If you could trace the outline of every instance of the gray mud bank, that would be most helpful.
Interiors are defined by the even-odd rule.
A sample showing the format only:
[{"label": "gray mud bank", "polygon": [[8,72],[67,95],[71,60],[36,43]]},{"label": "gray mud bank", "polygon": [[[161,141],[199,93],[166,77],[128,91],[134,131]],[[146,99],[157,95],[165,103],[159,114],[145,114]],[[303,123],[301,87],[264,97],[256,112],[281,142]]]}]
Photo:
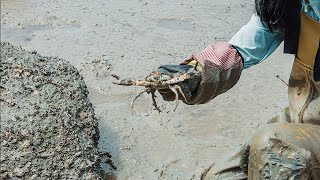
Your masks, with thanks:
[{"label": "gray mud bank", "polygon": [[20,178],[45,179],[54,177],[60,179],[76,179],[81,178],[90,179],[105,178],[110,177],[104,171],[100,170],[100,161],[111,156],[107,154],[102,154],[97,151],[97,145],[99,137],[98,123],[95,117],[93,108],[88,98],[88,91],[83,79],[79,74],[77,70],[66,61],[58,58],[40,56],[35,52],[27,52],[8,43],[1,42],[1,64],[0,68],[1,80],[0,92],[1,114],[1,130],[0,134],[1,140],[1,160],[0,178],[5,179]]}]

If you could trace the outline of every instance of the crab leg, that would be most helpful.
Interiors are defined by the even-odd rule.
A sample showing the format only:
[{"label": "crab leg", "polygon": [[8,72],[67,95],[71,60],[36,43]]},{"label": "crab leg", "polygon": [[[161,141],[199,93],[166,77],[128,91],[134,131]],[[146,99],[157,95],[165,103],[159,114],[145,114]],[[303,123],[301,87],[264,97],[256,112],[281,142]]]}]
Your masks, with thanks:
[{"label": "crab leg", "polygon": [[151,91],[152,99],[153,104],[156,109],[156,111],[157,109],[159,113],[162,112],[157,105],[155,98],[156,96],[155,95],[155,91]]},{"label": "crab leg", "polygon": [[118,80],[115,82],[111,82],[114,84],[128,86],[135,85],[134,81],[136,80],[132,79],[124,79],[116,75],[110,75],[116,79]]},{"label": "crab leg", "polygon": [[[133,85],[137,86],[154,87],[158,87],[159,85],[159,83],[147,81],[145,80],[137,80],[129,78],[122,78],[116,75],[112,75],[112,77],[116,78],[118,80],[114,82],[111,82],[114,84],[126,86],[133,86]],[[159,88],[161,88],[160,86]]]},{"label": "crab leg", "polygon": [[142,91],[137,95],[135,97],[131,103],[131,107],[134,111],[134,106],[133,108],[134,103],[137,99],[138,98],[144,93],[148,91],[144,90]]},{"label": "crab leg", "polygon": [[186,103],[187,101],[187,100],[184,93],[183,92],[182,88],[178,85],[174,85],[173,87],[177,90],[179,91],[177,92],[181,92],[180,93],[183,97]]},{"label": "crab leg", "polygon": [[176,95],[175,100],[176,101],[176,105],[173,111],[175,111],[177,108],[179,104],[179,96],[177,90],[174,86],[169,85],[170,90]]},{"label": "crab leg", "polygon": [[188,74],[183,74],[177,77],[173,77],[172,79],[162,82],[162,85],[171,85],[176,84],[180,82],[182,82],[186,80],[191,78],[192,77]]}]

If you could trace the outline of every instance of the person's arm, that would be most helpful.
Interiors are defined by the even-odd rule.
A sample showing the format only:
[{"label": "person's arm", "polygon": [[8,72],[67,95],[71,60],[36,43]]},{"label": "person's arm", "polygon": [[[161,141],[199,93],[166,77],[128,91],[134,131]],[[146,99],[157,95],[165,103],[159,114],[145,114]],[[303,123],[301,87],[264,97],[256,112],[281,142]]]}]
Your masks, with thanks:
[{"label": "person's arm", "polygon": [[[218,95],[222,94],[232,88],[239,80],[242,70],[258,63],[265,59],[277,48],[284,38],[284,34],[280,31],[271,31],[261,23],[260,19],[257,15],[253,15],[250,21],[237,32],[229,42],[222,42],[211,44],[206,48],[200,52],[193,55],[181,64],[186,65],[191,65],[190,67],[197,65],[197,70],[201,71],[201,79],[194,91],[186,93],[184,94],[189,94],[188,99],[181,99],[187,104],[203,104],[208,102]],[[166,97],[174,97],[172,92],[168,91],[160,92],[165,100],[173,100]],[[162,68],[171,69],[168,67],[162,66]]]},{"label": "person's arm", "polygon": [[280,45],[284,38],[284,33],[279,30],[270,31],[260,20],[260,19],[255,13],[251,18],[249,22],[238,31],[232,38],[229,43],[236,47],[236,48],[241,55],[243,59],[243,65],[244,69],[248,68],[259,63],[267,58],[271,54],[275,51],[276,48]]}]

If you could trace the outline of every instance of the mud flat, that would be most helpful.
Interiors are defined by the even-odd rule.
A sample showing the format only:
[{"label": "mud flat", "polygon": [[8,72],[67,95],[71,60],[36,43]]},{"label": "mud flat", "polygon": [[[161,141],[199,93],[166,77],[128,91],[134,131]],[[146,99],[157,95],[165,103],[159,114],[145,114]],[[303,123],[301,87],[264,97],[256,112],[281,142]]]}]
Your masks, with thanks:
[{"label": "mud flat", "polygon": [[[116,74],[122,77],[143,78],[156,68],[164,64],[176,64],[205,48],[209,44],[221,41],[228,41],[243,25],[247,23],[254,12],[254,0],[227,0],[223,1],[199,0],[175,1],[177,0],[159,1],[133,0],[100,0],[90,1],[76,0],[72,1],[62,0],[49,1],[41,0],[2,0],[1,5],[1,40],[31,51],[36,50],[39,54],[47,56],[57,56],[67,60],[78,69],[88,87],[89,95],[98,121],[100,138],[98,144],[99,151],[110,152],[116,169],[115,173],[119,180],[200,179],[203,172],[223,156],[226,152],[239,146],[270,118],[287,106],[287,86],[277,76],[287,81],[289,78],[293,57],[282,53],[282,46],[262,63],[244,71],[238,83],[230,90],[204,105],[188,106],[181,103],[176,112],[160,113],[152,109],[150,96],[144,95],[135,103],[135,108],[141,116],[133,112],[130,107],[130,102],[142,89],[138,87],[126,87],[113,85],[111,74]],[[174,103],[163,102],[159,95],[157,101],[163,112],[173,109]],[[108,169],[107,163],[101,167]]]},{"label": "mud flat", "polygon": [[1,114],[1,129],[0,133],[1,141],[1,164],[0,175],[1,179],[21,178],[44,179],[55,177],[60,179],[71,178],[85,178],[94,179],[105,177],[105,173],[102,172],[99,167],[102,156],[96,149],[99,137],[98,123],[91,104],[87,96],[88,91],[83,79],[75,68],[68,62],[62,59],[51,57],[44,57],[39,55],[35,52],[27,52],[20,48],[16,48],[8,43],[1,42],[1,64],[0,68],[1,80],[0,92]]}]

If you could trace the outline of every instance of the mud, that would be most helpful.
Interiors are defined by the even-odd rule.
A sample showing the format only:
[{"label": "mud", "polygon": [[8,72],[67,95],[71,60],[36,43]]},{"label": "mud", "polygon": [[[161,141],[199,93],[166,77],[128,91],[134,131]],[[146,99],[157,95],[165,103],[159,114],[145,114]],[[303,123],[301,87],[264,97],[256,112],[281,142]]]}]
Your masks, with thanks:
[{"label": "mud", "polygon": [[0,133],[1,141],[1,161],[0,178],[5,179],[20,178],[41,179],[45,179],[54,177],[60,179],[70,178],[74,179],[83,178],[96,179],[107,175],[100,170],[100,161],[104,156],[97,151],[97,147],[99,136],[98,122],[94,115],[94,111],[88,97],[88,91],[83,79],[79,74],[77,70],[66,61],[60,58],[39,56],[36,52],[27,52],[20,48],[16,48],[8,43],[1,42],[1,64],[0,68],[1,76],[1,95],[0,99],[1,107],[0,111],[1,115],[1,129]]},{"label": "mud", "polygon": [[[76,0],[72,1],[62,0],[49,1],[39,0],[2,0],[1,5],[1,39],[29,50],[34,50],[45,56],[57,56],[67,60],[80,71],[88,88],[89,96],[99,123],[100,137],[98,144],[99,151],[111,153],[113,163],[117,168],[114,172],[119,179],[200,179],[201,175],[227,151],[239,146],[272,116],[288,105],[287,99],[287,86],[275,76],[279,75],[287,82],[292,64],[293,56],[283,55],[281,47],[263,63],[244,71],[238,83],[230,91],[217,97],[206,105],[188,106],[181,102],[175,113],[171,112],[175,104],[163,102],[159,96],[156,100],[163,113],[159,113],[151,106],[150,96],[142,96],[134,105],[140,116],[133,112],[130,107],[130,101],[143,89],[138,87],[124,87],[113,85],[111,74],[116,74],[125,78],[134,77],[140,79],[148,75],[150,71],[164,64],[176,64],[205,48],[208,44],[230,39],[250,18],[254,10],[254,0],[237,0],[214,1],[208,0],[165,1],[127,0],[100,0],[90,1]],[[101,166],[108,169],[107,163]]]}]

